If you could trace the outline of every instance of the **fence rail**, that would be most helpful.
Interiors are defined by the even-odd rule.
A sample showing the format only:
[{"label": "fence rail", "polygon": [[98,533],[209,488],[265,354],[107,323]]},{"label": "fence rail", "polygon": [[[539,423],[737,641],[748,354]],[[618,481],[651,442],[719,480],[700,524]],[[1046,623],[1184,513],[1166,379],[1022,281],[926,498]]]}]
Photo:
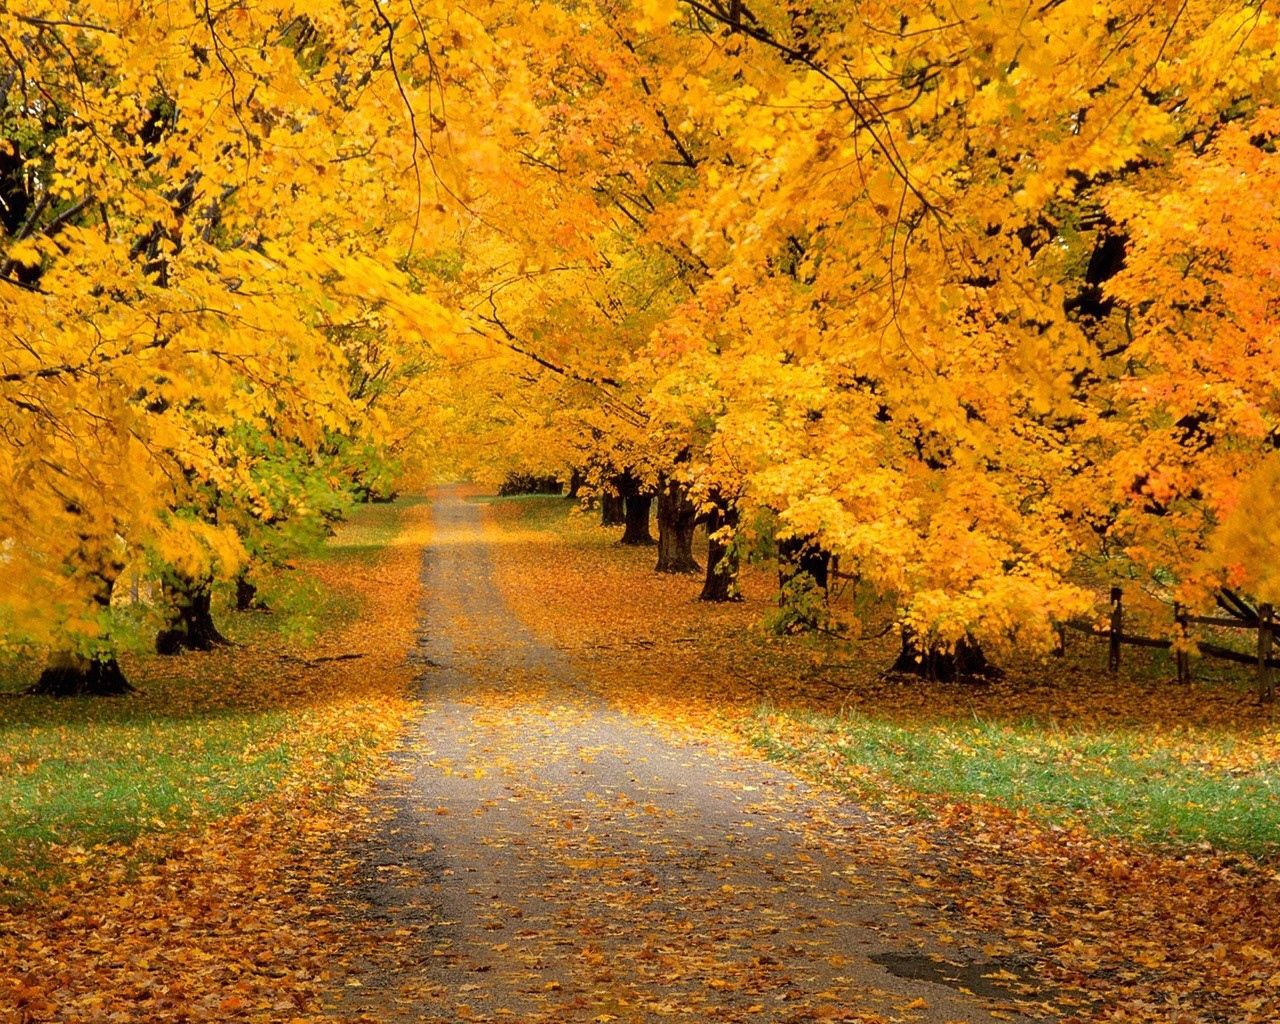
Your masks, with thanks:
[{"label": "fence rail", "polygon": [[[1150,637],[1124,632],[1123,589],[1116,587],[1111,590],[1108,628],[1099,628],[1087,622],[1069,621],[1063,624],[1067,629],[1108,640],[1108,667],[1113,673],[1119,669],[1122,649],[1125,645],[1162,649],[1174,649],[1178,683],[1190,683],[1190,661],[1186,646],[1191,643],[1205,656],[1257,666],[1257,696],[1262,703],[1272,703],[1275,698],[1275,680],[1272,670],[1280,667],[1280,657],[1273,656],[1277,626],[1274,608],[1271,604],[1261,604],[1256,609],[1234,593],[1224,590],[1218,598],[1218,605],[1230,614],[1226,616],[1189,615],[1178,603],[1173,606],[1174,625],[1181,637],[1179,643],[1171,638]],[[1256,653],[1251,654],[1210,642],[1191,639],[1189,632],[1190,625],[1203,625],[1218,628],[1244,629],[1256,632]],[[1065,652],[1065,631],[1060,633],[1060,652]]]}]

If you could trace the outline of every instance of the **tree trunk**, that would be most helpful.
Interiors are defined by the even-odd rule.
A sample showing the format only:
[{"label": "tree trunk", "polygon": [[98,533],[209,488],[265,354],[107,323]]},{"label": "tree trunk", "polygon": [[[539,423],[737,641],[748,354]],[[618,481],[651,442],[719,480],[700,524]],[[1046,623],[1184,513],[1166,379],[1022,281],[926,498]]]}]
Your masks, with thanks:
[{"label": "tree trunk", "polygon": [[86,696],[113,696],[131,693],[134,689],[124,676],[115,658],[89,657],[66,651],[54,653],[36,683],[24,692],[30,695],[61,697]]},{"label": "tree trunk", "polygon": [[574,468],[571,472],[568,485],[566,497],[573,500],[577,500],[580,496],[581,489],[586,482],[583,474],[581,470]]},{"label": "tree trunk", "polygon": [[779,586],[785,589],[786,585],[801,573],[807,574],[816,586],[823,591],[828,590],[831,556],[829,552],[804,538],[796,537],[789,537],[779,541]]},{"label": "tree trunk", "polygon": [[829,552],[803,537],[788,537],[778,541],[779,612],[774,618],[774,629],[781,633],[796,634],[827,628],[832,621],[828,606],[828,587],[831,556]]},{"label": "tree trunk", "polygon": [[889,670],[894,673],[906,674],[941,682],[962,681],[980,679],[997,679],[1004,675],[1002,671],[988,661],[977,642],[971,637],[962,637],[949,652],[934,646],[924,651],[915,632],[905,627],[902,631],[902,648],[899,656]]},{"label": "tree trunk", "polygon": [[697,521],[697,509],[688,497],[687,488],[677,480],[664,476],[660,479],[657,502],[658,544],[657,572],[675,574],[700,572],[701,568],[693,557],[692,544]]},{"label": "tree trunk", "polygon": [[636,495],[625,497],[625,531],[619,543],[626,545],[646,546],[655,544],[650,531],[650,515],[652,504],[652,495]]},{"label": "tree trunk", "polygon": [[175,655],[185,650],[196,651],[209,651],[216,647],[228,645],[229,641],[218,631],[211,615],[212,582],[206,578],[202,580],[181,579],[165,587],[175,600],[169,627],[158,634],[155,643],[156,654]]},{"label": "tree trunk", "polygon": [[706,525],[708,536],[708,554],[704,586],[700,596],[702,601],[722,602],[742,599],[737,590],[738,557],[736,548],[715,537],[716,533],[724,527],[736,529],[738,522],[738,511],[736,506],[717,502],[707,516]]},{"label": "tree trunk", "polygon": [[[31,695],[62,697],[85,696],[116,696],[134,692],[134,687],[127,681],[114,656],[98,654],[90,657],[71,651],[54,651],[37,681],[24,692]],[[109,612],[116,580],[125,567],[124,561],[106,555],[97,559],[98,570],[92,574],[97,583],[92,601],[105,613]],[[87,549],[92,537],[83,534],[80,539]]]},{"label": "tree trunk", "polygon": [[241,612],[256,611],[268,611],[268,606],[259,598],[257,586],[247,578],[247,574],[242,572],[236,577],[236,610]]},{"label": "tree trunk", "polygon": [[607,527],[620,526],[626,524],[625,504],[624,499],[618,494],[605,490],[601,495],[601,525]]}]

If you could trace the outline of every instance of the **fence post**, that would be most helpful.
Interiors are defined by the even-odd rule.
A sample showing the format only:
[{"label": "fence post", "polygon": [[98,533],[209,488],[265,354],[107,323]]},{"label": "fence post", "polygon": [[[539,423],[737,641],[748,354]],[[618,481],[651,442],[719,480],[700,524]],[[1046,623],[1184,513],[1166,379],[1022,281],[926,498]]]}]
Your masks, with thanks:
[{"label": "fence post", "polygon": [[1111,608],[1109,637],[1110,641],[1108,665],[1110,671],[1115,672],[1119,670],[1123,623],[1122,588],[1112,586],[1110,594]]},{"label": "fence post", "polygon": [[1188,625],[1185,608],[1179,603],[1174,602],[1174,616],[1178,631],[1177,645],[1175,649],[1175,659],[1177,679],[1177,683],[1185,685],[1190,683],[1190,676],[1189,657],[1185,649],[1188,636]]},{"label": "fence post", "polygon": [[1274,701],[1275,691],[1269,660],[1271,656],[1274,630],[1274,608],[1269,602],[1259,606],[1258,613],[1259,620],[1257,649],[1258,661],[1258,696],[1261,703],[1270,703]]}]

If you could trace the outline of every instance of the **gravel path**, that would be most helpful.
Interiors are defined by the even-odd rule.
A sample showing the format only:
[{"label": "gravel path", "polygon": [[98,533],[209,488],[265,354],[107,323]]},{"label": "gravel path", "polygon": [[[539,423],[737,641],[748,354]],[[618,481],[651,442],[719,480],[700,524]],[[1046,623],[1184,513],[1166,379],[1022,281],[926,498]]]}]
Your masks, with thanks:
[{"label": "gravel path", "polygon": [[353,910],[378,939],[375,954],[355,959],[334,1014],[342,1019],[385,1022],[525,1021],[529,1022],[750,1021],[857,1021],[978,1022],[1013,1019],[1008,991],[990,976],[1009,966],[985,962],[962,942],[948,945],[941,925],[858,854],[874,827],[858,809],[765,762],[677,738],[609,708],[559,653],[539,643],[508,610],[494,582],[491,550],[482,526],[482,507],[447,494],[435,502],[433,540],[423,555],[425,594],[420,645],[424,714],[397,757],[397,768],[368,800],[383,823],[374,839],[357,851],[360,881]]}]

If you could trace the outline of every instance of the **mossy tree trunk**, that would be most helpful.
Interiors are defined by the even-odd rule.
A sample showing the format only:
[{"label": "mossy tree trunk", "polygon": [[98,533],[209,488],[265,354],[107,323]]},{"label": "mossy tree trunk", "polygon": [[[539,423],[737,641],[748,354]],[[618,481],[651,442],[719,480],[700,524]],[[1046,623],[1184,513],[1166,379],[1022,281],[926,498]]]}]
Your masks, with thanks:
[{"label": "mossy tree trunk", "polygon": [[738,559],[737,547],[721,539],[717,539],[717,534],[723,529],[737,530],[739,515],[736,505],[717,499],[705,519],[708,536],[708,551],[705,580],[700,599],[704,601],[721,602],[741,599],[737,589]]},{"label": "mossy tree trunk", "polygon": [[216,627],[211,612],[212,580],[207,577],[197,579],[176,575],[166,584],[165,589],[172,603],[169,626],[158,633],[155,644],[156,653],[163,655],[175,655],[185,651],[207,651],[230,644]]},{"label": "mossy tree trunk", "polygon": [[664,475],[660,480],[657,499],[658,556],[655,568],[657,572],[675,574],[700,572],[701,568],[693,556],[692,545],[698,517],[696,508],[688,496],[687,487],[678,480]]}]

